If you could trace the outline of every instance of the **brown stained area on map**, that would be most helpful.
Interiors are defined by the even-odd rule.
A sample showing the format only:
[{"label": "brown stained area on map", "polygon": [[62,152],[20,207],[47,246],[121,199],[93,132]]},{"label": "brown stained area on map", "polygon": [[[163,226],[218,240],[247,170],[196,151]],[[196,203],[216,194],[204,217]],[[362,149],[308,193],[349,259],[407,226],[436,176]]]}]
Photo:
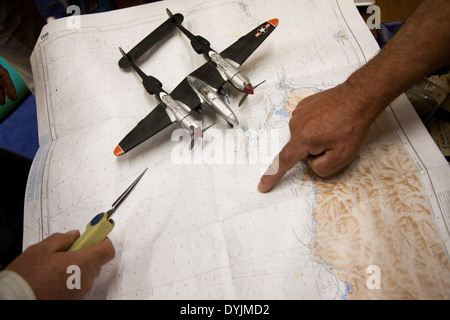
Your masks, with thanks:
[{"label": "brown stained area on map", "polygon": [[[333,267],[331,271],[343,281],[347,282],[353,290],[347,299],[450,299],[450,267],[432,215],[416,168],[398,141],[391,129],[381,128],[374,125],[368,138],[368,142],[351,165],[337,174],[326,179],[322,179],[309,173],[304,176],[306,180],[314,179],[314,183],[317,188],[316,203],[314,208],[315,228],[315,236],[309,245],[319,263],[325,261]],[[381,270],[380,289],[368,289],[367,280],[371,274],[366,271],[369,265],[377,265]],[[386,123],[387,119],[382,119],[381,123]]]},{"label": "brown stained area on map", "polygon": [[284,109],[287,114],[292,115],[292,113],[297,106],[300,101],[308,96],[312,95],[318,92],[319,91],[315,88],[303,88],[294,90],[288,89],[290,88],[285,88],[283,83],[280,83],[280,84],[279,88],[282,90],[286,89],[288,93],[286,99],[285,97],[284,102],[285,104]]}]

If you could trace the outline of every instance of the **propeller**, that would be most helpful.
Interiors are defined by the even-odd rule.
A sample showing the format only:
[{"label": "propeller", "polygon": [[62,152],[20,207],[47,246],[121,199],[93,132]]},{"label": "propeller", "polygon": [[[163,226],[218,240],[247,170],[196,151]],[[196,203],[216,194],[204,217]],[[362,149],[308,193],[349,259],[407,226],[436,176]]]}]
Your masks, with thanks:
[{"label": "propeller", "polygon": [[[250,94],[246,93],[245,94],[240,101],[238,105],[240,107],[244,102],[248,96]],[[259,84],[252,88],[255,89],[266,81],[267,80],[263,80],[263,81],[259,83]]]},{"label": "propeller", "polygon": [[215,124],[217,122],[215,122],[213,123],[207,127],[201,130],[201,135],[197,134],[196,135],[195,129],[192,131],[191,138],[190,150],[192,150],[194,146],[195,140],[195,138],[196,136],[203,137],[203,133]]}]

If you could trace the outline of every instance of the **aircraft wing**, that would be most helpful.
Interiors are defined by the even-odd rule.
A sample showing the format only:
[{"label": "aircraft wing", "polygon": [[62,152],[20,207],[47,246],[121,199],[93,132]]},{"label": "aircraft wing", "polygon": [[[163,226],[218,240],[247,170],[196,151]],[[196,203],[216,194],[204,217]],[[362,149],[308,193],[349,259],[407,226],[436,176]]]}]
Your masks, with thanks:
[{"label": "aircraft wing", "polygon": [[[279,21],[278,19],[273,19],[263,23],[247,34],[239,39],[219,54],[224,58],[227,58],[235,62],[241,66],[245,61],[260,45],[278,25]],[[190,74],[191,75],[203,81],[217,90],[226,82],[217,70],[215,65],[211,62],[207,62],[201,66]],[[175,90],[171,94],[172,98],[182,101],[192,109],[197,109],[200,105],[200,101],[188,82],[186,77]]]},{"label": "aircraft wing", "polygon": [[180,101],[186,105],[192,110],[196,110],[197,109],[201,106],[201,102],[199,98],[188,82],[187,78],[186,76],[179,84],[170,94],[173,99]]},{"label": "aircraft wing", "polygon": [[[129,132],[119,143],[113,152],[117,157],[129,151],[135,147],[167,127],[173,123],[165,110],[166,107],[161,103],[156,107]],[[188,83],[187,78],[185,78],[170,94],[172,98],[186,104],[190,109],[195,110],[201,106],[201,101]]]},{"label": "aircraft wing", "polygon": [[115,156],[119,156],[129,151],[138,145],[159,132],[173,123],[167,114],[165,110],[165,106],[162,104],[158,104],[155,108],[132,129],[119,143],[114,152]]},{"label": "aircraft wing", "polygon": [[[219,73],[216,68],[214,64],[210,62],[206,62],[201,66],[197,69],[188,75],[193,76],[203,81],[212,87],[218,90],[225,82],[225,81]],[[201,106],[201,102],[197,95],[190,85],[186,77],[170,94],[173,98],[180,101],[184,103],[193,110],[197,109]]]},{"label": "aircraft wing", "polygon": [[279,21],[278,19],[272,19],[262,24],[251,31],[246,35],[242,37],[219,54],[224,58],[227,58],[241,65],[245,62],[245,61],[259,46],[270,34],[278,25]]}]

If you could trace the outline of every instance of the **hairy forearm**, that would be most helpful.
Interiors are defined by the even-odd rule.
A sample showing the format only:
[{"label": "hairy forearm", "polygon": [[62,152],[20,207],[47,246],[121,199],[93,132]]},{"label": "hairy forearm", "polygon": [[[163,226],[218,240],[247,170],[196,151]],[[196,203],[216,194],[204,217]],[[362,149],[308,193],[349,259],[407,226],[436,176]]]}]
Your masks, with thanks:
[{"label": "hairy forearm", "polygon": [[343,84],[302,99],[293,113],[289,124],[291,138],[262,177],[258,186],[259,192],[268,192],[297,162],[307,159],[310,168],[319,176],[325,177],[335,173],[350,163],[363,144],[371,123],[392,100],[419,81],[422,77],[448,62],[450,57],[450,0],[425,0],[392,40],[372,60],[355,72]]},{"label": "hairy forearm", "polygon": [[361,113],[372,120],[377,117],[386,106],[399,95],[411,87],[429,73],[450,62],[450,2],[446,0],[425,0],[397,33],[377,55],[364,66],[352,74],[343,85],[348,87],[353,96],[357,100]]}]

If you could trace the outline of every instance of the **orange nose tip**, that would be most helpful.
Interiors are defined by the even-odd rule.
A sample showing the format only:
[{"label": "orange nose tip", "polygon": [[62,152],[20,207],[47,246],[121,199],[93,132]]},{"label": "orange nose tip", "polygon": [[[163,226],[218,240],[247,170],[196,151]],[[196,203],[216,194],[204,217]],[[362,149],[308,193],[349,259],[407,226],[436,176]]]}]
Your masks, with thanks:
[{"label": "orange nose tip", "polygon": [[274,26],[275,27],[277,27],[279,23],[279,20],[275,18],[276,19],[272,19],[268,21],[268,22]]},{"label": "orange nose tip", "polygon": [[195,128],[193,132],[193,136],[196,137],[203,138],[203,133],[202,128],[198,127],[199,128]]},{"label": "orange nose tip", "polygon": [[114,151],[114,155],[119,156],[124,154],[124,151],[122,149],[118,144]]}]

